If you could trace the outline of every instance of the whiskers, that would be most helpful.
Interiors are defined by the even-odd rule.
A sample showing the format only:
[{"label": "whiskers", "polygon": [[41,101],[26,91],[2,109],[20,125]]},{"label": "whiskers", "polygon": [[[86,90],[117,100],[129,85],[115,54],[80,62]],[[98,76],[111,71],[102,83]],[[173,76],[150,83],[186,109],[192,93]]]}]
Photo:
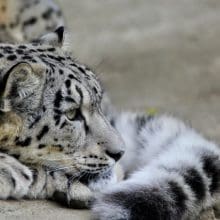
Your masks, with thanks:
[{"label": "whiskers", "polygon": [[60,171],[65,171],[66,170],[67,171],[69,169],[76,168],[76,166],[72,165],[70,166],[55,168],[49,168],[47,171],[48,173]]},{"label": "whiskers", "polygon": [[78,181],[86,174],[85,171],[80,171],[82,172],[78,172],[73,174],[72,175],[69,179],[68,177],[68,182],[71,183],[75,181]]},{"label": "whiskers", "polygon": [[86,185],[93,181],[97,180],[97,179],[101,178],[102,174],[106,172],[106,171],[109,167],[108,166],[104,167],[99,167],[97,163],[99,162],[95,161],[94,166],[93,168],[91,165],[92,164],[90,161],[86,161],[86,158],[82,156],[78,155],[62,155],[54,155],[50,157],[52,158],[46,156],[42,157],[41,160],[42,161],[41,166],[42,166],[46,167],[44,169],[48,175],[60,175],[64,175],[68,179],[68,183],[70,184],[74,182],[81,182]]},{"label": "whiskers", "polygon": [[71,160],[75,161],[77,159],[82,157],[78,156],[74,156],[72,157],[56,157],[52,158],[42,157],[41,160],[50,161],[60,161],[67,160]]}]

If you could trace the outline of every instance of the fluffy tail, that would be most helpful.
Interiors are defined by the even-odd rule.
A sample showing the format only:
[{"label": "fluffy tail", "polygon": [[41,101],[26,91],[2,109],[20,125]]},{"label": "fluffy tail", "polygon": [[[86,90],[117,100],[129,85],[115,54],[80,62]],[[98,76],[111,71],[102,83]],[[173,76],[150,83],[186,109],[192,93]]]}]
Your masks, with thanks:
[{"label": "fluffy tail", "polygon": [[115,126],[121,134],[127,146],[126,153],[121,162],[127,174],[133,173],[128,179],[104,191],[96,200],[93,206],[93,212],[96,218],[100,220],[186,220],[195,219],[202,210],[212,206],[219,196],[220,190],[220,152],[217,146],[205,139],[199,134],[179,120],[168,116],[150,117],[128,113],[120,115],[115,119]]},{"label": "fluffy tail", "polygon": [[187,166],[180,169],[169,167],[160,167],[154,168],[150,166],[136,173],[129,179],[109,189],[97,199],[93,207],[94,216],[101,220],[177,220],[194,219],[199,214],[201,210],[212,206],[219,193],[220,187],[220,161],[218,156],[210,152],[210,154],[201,156],[199,165],[195,167]]}]

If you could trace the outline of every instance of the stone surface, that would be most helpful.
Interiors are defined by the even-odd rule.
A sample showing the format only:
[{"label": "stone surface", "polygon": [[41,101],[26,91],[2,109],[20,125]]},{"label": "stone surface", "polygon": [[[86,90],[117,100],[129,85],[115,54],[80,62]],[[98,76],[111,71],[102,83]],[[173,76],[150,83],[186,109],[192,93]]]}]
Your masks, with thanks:
[{"label": "stone surface", "polygon": [[9,220],[30,220],[28,219],[35,220],[40,220],[38,219],[47,220],[53,220],[57,219],[68,220],[81,220],[90,219],[90,215],[89,211],[84,211],[74,210],[62,207],[61,207],[55,203],[43,201],[1,201],[0,204],[0,218],[1,220],[5,219]]},{"label": "stone surface", "polygon": [[203,211],[199,217],[198,220],[219,220],[215,218],[215,213],[214,215],[213,209],[210,209]]},{"label": "stone surface", "polygon": [[[75,55],[79,60],[90,65],[98,74],[108,89],[115,104],[120,108],[138,110],[144,110],[152,107],[161,112],[168,112],[183,118],[208,137],[220,142],[220,42],[219,38],[220,34],[220,0],[214,0],[152,0],[113,0],[109,1],[91,0],[76,1],[70,0],[58,0],[63,8],[70,31],[69,44]],[[0,202],[0,220],[5,218],[36,219],[40,218],[55,219],[89,219],[89,212],[85,211],[81,212],[58,207],[56,204],[47,202],[16,202]],[[208,216],[202,219],[208,220]]]}]

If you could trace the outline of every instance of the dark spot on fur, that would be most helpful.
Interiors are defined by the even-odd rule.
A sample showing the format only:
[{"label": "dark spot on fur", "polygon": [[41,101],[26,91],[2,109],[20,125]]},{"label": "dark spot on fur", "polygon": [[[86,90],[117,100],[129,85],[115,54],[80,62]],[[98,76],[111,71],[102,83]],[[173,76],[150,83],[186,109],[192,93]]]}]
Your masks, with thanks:
[{"label": "dark spot on fur", "polygon": [[107,165],[105,164],[98,164],[99,167],[105,167]]},{"label": "dark spot on fur", "polygon": [[48,132],[49,130],[49,126],[47,125],[45,125],[42,129],[37,136],[37,140],[41,140]]},{"label": "dark spot on fur", "polygon": [[58,108],[60,107],[60,104],[63,99],[63,97],[60,89],[59,92],[58,90],[55,96],[54,105],[54,106]]},{"label": "dark spot on fur", "polygon": [[210,193],[212,194],[218,190],[220,185],[220,165],[219,158],[217,156],[211,155],[209,156],[204,156],[202,159],[203,166],[203,170],[204,170],[207,176],[210,180],[211,182],[209,186]]},{"label": "dark spot on fur", "polygon": [[40,115],[36,116],[36,117],[32,123],[30,124],[29,129],[33,128],[34,126],[35,125],[40,121],[41,117],[41,115]]},{"label": "dark spot on fur", "polygon": [[61,124],[60,129],[64,128],[67,124],[65,121]]},{"label": "dark spot on fur", "polygon": [[61,117],[60,115],[55,115],[54,117],[56,127],[58,125],[59,125]]},{"label": "dark spot on fur", "polygon": [[18,49],[17,48],[16,53],[20,54],[24,54],[24,51],[22,49]]},{"label": "dark spot on fur", "polygon": [[123,208],[128,209],[130,213],[129,218],[129,220],[160,220],[164,219],[168,220],[181,218],[180,214],[177,218],[177,214],[175,215],[172,210],[172,207],[170,207],[168,202],[157,190],[153,190],[138,188],[131,192],[129,192],[119,191],[108,195],[105,200],[108,204],[108,202],[113,202],[120,205]]},{"label": "dark spot on fur", "polygon": [[147,123],[149,121],[153,118],[153,116],[139,115],[136,117],[137,131],[140,131]]},{"label": "dark spot on fur", "polygon": [[71,95],[71,90],[69,88],[67,91],[68,95]]},{"label": "dark spot on fur", "polygon": [[85,74],[86,72],[82,67],[78,67],[78,68],[81,72]]},{"label": "dark spot on fur", "polygon": [[97,88],[95,87],[93,87],[93,90],[96,95],[98,92]]},{"label": "dark spot on fur", "polygon": [[73,79],[79,82],[79,83],[83,82],[81,80],[72,74],[70,74],[67,76],[71,79]]},{"label": "dark spot on fur", "polygon": [[55,48],[48,48],[47,51],[50,52],[54,52],[55,50]]},{"label": "dark spot on fur", "polygon": [[49,174],[54,180],[55,178],[55,174],[54,176],[55,172],[54,171],[50,171]]},{"label": "dark spot on fur", "polygon": [[63,75],[64,71],[61,69],[59,69],[59,74],[62,75]]},{"label": "dark spot on fur", "polygon": [[115,127],[115,120],[113,118],[110,120],[110,124],[114,127]]},{"label": "dark spot on fur", "polygon": [[42,18],[46,20],[48,20],[51,16],[53,12],[53,9],[51,8],[49,8],[42,14]]},{"label": "dark spot on fur", "polygon": [[30,56],[26,55],[22,57],[22,59],[27,60],[31,60],[33,58]]},{"label": "dark spot on fur", "polygon": [[30,49],[29,52],[31,53],[33,53],[38,52],[34,49]]},{"label": "dark spot on fur", "polygon": [[9,46],[4,46],[4,48],[3,46],[4,50],[13,50],[13,47]]},{"label": "dark spot on fur", "polygon": [[20,140],[18,139],[20,138],[16,138],[15,143],[18,147],[19,146],[25,147],[30,145],[32,140],[32,138],[31,137],[27,137],[26,139],[22,141]]},{"label": "dark spot on fur", "polygon": [[52,55],[48,55],[49,58],[54,60],[60,62],[63,60],[65,59],[59,56],[57,57]]},{"label": "dark spot on fur", "polygon": [[45,148],[47,146],[44,144],[39,144],[38,147],[40,149]]},{"label": "dark spot on fur", "polygon": [[63,114],[62,113],[62,111],[58,109],[54,109],[54,112],[59,115]]},{"label": "dark spot on fur", "polygon": [[206,189],[204,181],[202,177],[197,170],[192,168],[192,169],[187,170],[185,174],[184,175],[185,182],[188,184],[195,195],[196,199],[201,202],[205,197],[206,191]]},{"label": "dark spot on fur", "polygon": [[10,55],[6,58],[10,61],[13,61],[18,58],[17,57],[16,55]]},{"label": "dark spot on fur", "polygon": [[[39,48],[37,49],[38,52],[44,52],[44,50]],[[46,55],[43,54],[43,55],[40,56],[45,57]],[[43,55],[44,55],[44,56]]]},{"label": "dark spot on fur", "polygon": [[37,22],[37,18],[36,17],[32,17],[28,19],[29,20],[24,21],[23,25],[24,27],[29,25],[33,25]]},{"label": "dark spot on fur", "polygon": [[185,194],[183,190],[176,182],[172,181],[171,181],[168,183],[170,188],[171,194],[176,206],[176,208],[178,211],[180,217],[184,212],[186,209],[186,203],[187,199],[188,199],[186,194]]},{"label": "dark spot on fur", "polygon": [[25,49],[28,48],[24,45],[19,45],[18,48],[21,49]]},{"label": "dark spot on fur", "polygon": [[14,53],[12,49],[10,48],[12,47],[5,47],[4,50],[5,55],[6,53],[9,54],[13,54]]},{"label": "dark spot on fur", "polygon": [[89,167],[95,168],[96,166],[96,164],[92,164],[90,163],[86,165]]},{"label": "dark spot on fur", "polygon": [[71,81],[70,80],[66,80],[65,83],[65,84],[68,89],[71,85]]},{"label": "dark spot on fur", "polygon": [[20,172],[22,175],[26,180],[30,180],[30,177],[26,174],[24,172],[20,171]]},{"label": "dark spot on fur", "polygon": [[71,97],[67,97],[69,96],[65,97],[65,101],[69,102],[76,103],[74,99]]}]

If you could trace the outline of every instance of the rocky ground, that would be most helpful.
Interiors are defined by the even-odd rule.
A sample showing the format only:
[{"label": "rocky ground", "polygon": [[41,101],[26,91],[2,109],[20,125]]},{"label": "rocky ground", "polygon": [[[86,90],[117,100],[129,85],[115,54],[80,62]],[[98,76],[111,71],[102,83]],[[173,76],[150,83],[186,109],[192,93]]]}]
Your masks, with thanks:
[{"label": "rocky ground", "polygon": [[[97,0],[59,0],[64,12],[70,32],[69,45],[74,54],[80,61],[88,64],[97,72],[109,91],[113,101],[121,109],[145,110],[153,108],[160,112],[168,112],[183,118],[208,137],[220,142],[220,50],[220,0],[183,0],[179,1],[173,0],[120,0],[103,1]],[[33,202],[28,201],[22,202],[0,202],[0,219],[69,219],[84,220],[89,219],[90,212],[86,211],[82,212],[58,207],[56,204],[41,201]],[[203,220],[212,219],[211,213],[203,215]]]}]

